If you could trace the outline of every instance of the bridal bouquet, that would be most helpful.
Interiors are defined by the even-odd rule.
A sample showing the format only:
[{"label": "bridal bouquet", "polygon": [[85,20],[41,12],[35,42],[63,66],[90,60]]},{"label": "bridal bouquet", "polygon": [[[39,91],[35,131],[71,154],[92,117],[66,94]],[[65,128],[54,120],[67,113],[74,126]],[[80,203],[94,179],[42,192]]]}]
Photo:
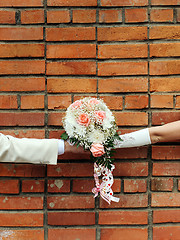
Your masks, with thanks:
[{"label": "bridal bouquet", "polygon": [[[82,146],[86,150],[90,150],[91,154],[91,158],[94,162],[94,176],[96,184],[96,188],[92,190],[96,197],[100,191],[101,197],[110,203],[112,201],[118,201],[118,199],[112,196],[113,194],[111,188],[113,181],[112,171],[114,168],[112,156],[114,147],[114,139],[121,139],[117,133],[117,126],[115,122],[115,119],[111,112],[103,101],[99,99],[87,97],[76,101],[70,105],[67,109],[65,117],[63,120],[63,124],[65,131],[61,136],[62,139],[67,140],[73,145]],[[100,182],[98,177],[102,175],[102,184],[98,183]]]}]

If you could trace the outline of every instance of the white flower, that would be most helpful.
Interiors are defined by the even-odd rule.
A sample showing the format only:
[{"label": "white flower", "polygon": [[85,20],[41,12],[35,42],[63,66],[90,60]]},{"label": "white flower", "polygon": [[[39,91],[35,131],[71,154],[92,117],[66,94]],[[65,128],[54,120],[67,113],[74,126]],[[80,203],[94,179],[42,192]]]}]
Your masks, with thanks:
[{"label": "white flower", "polygon": [[88,135],[88,139],[90,142],[97,143],[103,143],[105,140],[104,133],[99,130],[95,130],[95,129],[91,132],[90,131]]}]

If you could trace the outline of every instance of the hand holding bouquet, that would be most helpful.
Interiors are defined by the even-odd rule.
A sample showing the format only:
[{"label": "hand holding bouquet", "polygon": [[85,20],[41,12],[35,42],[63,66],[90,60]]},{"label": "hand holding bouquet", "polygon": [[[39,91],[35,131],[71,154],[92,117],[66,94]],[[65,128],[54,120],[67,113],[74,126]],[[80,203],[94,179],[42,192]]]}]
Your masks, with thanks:
[{"label": "hand holding bouquet", "polygon": [[[78,100],[71,104],[67,109],[65,118],[63,120],[63,125],[66,132],[62,134],[61,138],[65,140],[69,139],[70,143],[74,145],[81,146],[86,150],[91,150],[91,159],[95,162],[94,169],[94,175],[96,183],[96,187],[93,191],[96,197],[98,191],[104,199],[110,203],[111,200],[116,201],[112,194],[111,186],[113,182],[112,179],[112,171],[114,168],[112,156],[113,151],[114,147],[114,139],[120,139],[117,133],[117,126],[115,122],[115,119],[111,112],[103,101],[95,98],[83,98],[82,100]],[[107,173],[103,176],[101,186],[97,177],[106,172]]]}]

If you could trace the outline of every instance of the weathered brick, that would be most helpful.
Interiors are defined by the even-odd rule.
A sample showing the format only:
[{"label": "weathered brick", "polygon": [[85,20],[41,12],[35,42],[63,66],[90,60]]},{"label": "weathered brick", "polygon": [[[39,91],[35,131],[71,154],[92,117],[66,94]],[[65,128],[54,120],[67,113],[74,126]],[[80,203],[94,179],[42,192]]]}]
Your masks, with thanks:
[{"label": "weathered brick", "polygon": [[53,193],[68,192],[70,192],[70,180],[60,179],[54,179],[56,180],[51,179],[53,180],[48,180],[48,192]]},{"label": "weathered brick", "polygon": [[16,23],[15,16],[15,11],[9,11],[5,10],[7,11],[1,10],[0,13],[0,24],[14,24]]},{"label": "weathered brick", "polygon": [[152,193],[151,204],[152,207],[179,207],[180,205],[180,193]]},{"label": "weathered brick", "polygon": [[16,239],[23,240],[35,240],[33,239],[40,240],[44,240],[44,230],[35,230],[37,229],[30,230],[32,229],[25,230],[23,229],[19,230],[12,228],[10,229],[12,230],[0,230],[0,236],[3,236],[3,240],[12,240]]},{"label": "weathered brick", "polygon": [[70,18],[70,11],[68,10],[48,10],[47,13],[47,23],[69,23],[71,19]]},{"label": "weathered brick", "polygon": [[65,115],[65,113],[63,112],[57,112],[59,113],[53,112],[49,112],[48,115],[48,125],[51,126],[49,125],[54,126],[62,126],[62,120]]},{"label": "weathered brick", "polygon": [[172,60],[168,61],[156,61],[150,62],[150,75],[169,75],[180,74],[180,61],[178,60]]},{"label": "weathered brick", "polygon": [[98,41],[122,41],[139,40],[146,40],[147,38],[147,27],[99,27],[97,33]]},{"label": "weathered brick", "polygon": [[146,22],[148,21],[148,16],[147,9],[143,8],[134,8],[130,9],[125,9],[125,22],[127,23],[131,23]]},{"label": "weathered brick", "polygon": [[48,62],[47,65],[47,75],[95,75],[96,73],[96,62],[91,61],[81,62],[65,61],[63,62]]},{"label": "weathered brick", "polygon": [[114,112],[115,117],[117,125],[120,126],[147,126],[148,124],[148,117],[147,113],[143,112]]},{"label": "weathered brick", "polygon": [[9,78],[5,77],[7,78],[0,78],[0,91],[20,91],[18,92],[27,91],[44,91],[45,89],[45,78],[41,77],[18,77],[14,78],[14,77]]},{"label": "weathered brick", "polygon": [[114,59],[119,58],[144,58],[148,56],[148,48],[147,44],[125,44],[115,45],[111,45],[105,44],[107,45],[102,44],[104,45],[98,45],[98,58],[101,59],[110,58]]},{"label": "weathered brick", "polygon": [[[95,40],[95,28],[93,27],[69,27],[67,28],[47,28],[46,31],[46,40],[49,41],[86,41]],[[0,32],[1,34],[1,30]]]},{"label": "weathered brick", "polygon": [[95,213],[93,212],[89,212],[85,211],[87,212],[49,212],[48,215],[48,225],[59,225],[63,226],[68,225],[94,225],[95,223]]},{"label": "weathered brick", "polygon": [[[142,147],[138,148],[131,148],[131,151],[129,151],[129,148],[122,148],[116,149],[116,153],[115,151],[114,156],[116,159],[139,159],[137,158],[146,159],[147,157],[147,149],[149,148],[145,147]],[[124,133],[128,133],[126,132],[128,131],[124,132]],[[131,132],[130,130],[129,132]],[[122,133],[123,135],[123,132]]]},{"label": "weathered brick", "polygon": [[43,1],[41,0],[27,0],[29,1],[25,0],[9,0],[3,1],[5,0],[0,0],[0,7],[42,7],[43,5]]},{"label": "weathered brick", "polygon": [[150,27],[150,33],[149,38],[152,39],[180,39],[180,26],[152,26],[154,27]]},{"label": "weathered brick", "polygon": [[180,96],[176,96],[176,101],[175,108],[180,108]]},{"label": "weathered brick", "polygon": [[110,92],[147,92],[148,88],[148,83],[147,78],[121,78],[117,79],[109,78],[107,79],[99,79],[99,89],[98,87],[99,92],[103,93]]},{"label": "weathered brick", "polygon": [[143,225],[147,224],[148,220],[148,213],[145,211],[140,211],[142,212],[136,211],[125,211],[119,210],[121,211],[100,211],[99,214],[99,222],[97,222],[101,225],[139,225],[139,224]]},{"label": "weathered brick", "polygon": [[0,95],[0,109],[17,109],[18,107],[17,100],[17,96],[15,95]]},{"label": "weathered brick", "polygon": [[44,10],[40,10],[42,9],[38,10],[27,10],[21,11],[21,24],[39,24],[44,23],[45,19],[44,14]]},{"label": "weathered brick", "polygon": [[153,22],[173,22],[173,9],[151,9],[150,16],[150,20]]},{"label": "weathered brick", "polygon": [[172,191],[173,189],[173,178],[152,178],[151,181],[151,190],[154,191]]},{"label": "weathered brick", "polygon": [[146,180],[142,179],[124,179],[124,192],[131,192],[129,193],[138,192],[146,192],[147,190],[147,184]]},{"label": "weathered brick", "polygon": [[101,6],[134,6],[132,7],[137,6],[144,6],[148,5],[148,0],[101,0]]},{"label": "weathered brick", "polygon": [[176,209],[170,210],[172,209],[168,210],[170,209],[166,210],[164,209],[162,210],[154,210],[153,213],[153,223],[173,223],[180,222],[180,210]]},{"label": "weathered brick", "polygon": [[72,13],[73,14],[72,17],[72,22],[75,23],[95,23],[96,21],[96,10],[86,10],[82,9],[84,10],[73,10]]},{"label": "weathered brick", "polygon": [[47,198],[47,205],[48,209],[90,209],[95,207],[95,202],[93,197],[91,196],[78,196],[80,195],[72,196],[64,196],[66,195],[58,197],[54,196],[52,196]]},{"label": "weathered brick", "polygon": [[0,180],[0,193],[3,194],[18,194],[19,192],[19,180]]},{"label": "weathered brick", "polygon": [[47,58],[96,58],[96,45],[94,44],[77,44],[69,45],[62,44],[64,45],[47,45]]},{"label": "weathered brick", "polygon": [[55,109],[53,110],[60,109],[66,109],[71,103],[71,95],[65,95],[61,96],[49,95],[48,98],[48,109]]},{"label": "weathered brick", "polygon": [[72,229],[68,228],[60,229],[48,229],[48,239],[51,240],[58,240],[62,239],[71,240],[74,238],[75,239],[81,239],[92,240],[96,240],[96,230],[91,228],[92,229],[88,229],[87,226],[84,230],[84,228]]},{"label": "weathered brick", "polygon": [[163,5],[161,6],[166,5],[164,6],[169,5],[179,5],[179,0],[152,0],[151,3],[151,5]]},{"label": "weathered brick", "polygon": [[128,177],[137,176],[148,176],[148,166],[147,162],[129,162],[119,162],[121,163],[116,163],[116,167],[113,173],[114,176],[124,176]]},{"label": "weathered brick", "polygon": [[44,95],[22,95],[21,98],[21,109],[43,109],[44,107]]},{"label": "weathered brick", "polygon": [[36,40],[43,40],[43,28],[41,27],[20,27],[22,28],[16,27],[1,27],[0,30],[0,40],[3,41],[5,40],[12,41]]},{"label": "weathered brick", "polygon": [[176,163],[172,162],[174,163],[153,163],[153,176],[180,176],[180,168],[179,163]]},{"label": "weathered brick", "polygon": [[101,76],[117,76],[121,75],[125,76],[130,75],[147,75],[148,73],[148,66],[146,61],[142,62],[104,62],[98,63],[98,75]]},{"label": "weathered brick", "polygon": [[101,100],[102,98],[103,100],[107,105],[109,109],[118,110],[122,110],[123,106],[123,100],[122,96],[100,96]]},{"label": "weathered brick", "polygon": [[179,120],[180,118],[180,113],[178,112],[153,112],[152,117],[152,125],[160,125],[165,124],[170,122]]},{"label": "weathered brick", "polygon": [[125,109],[139,109],[148,108],[148,96],[146,95],[133,95],[129,96],[126,96],[125,99]]},{"label": "weathered brick", "polygon": [[166,239],[178,239],[179,237],[180,231],[180,227],[178,226],[165,226],[161,227],[159,226],[155,226],[157,227],[153,227],[153,240]]},{"label": "weathered brick", "polygon": [[179,56],[180,54],[180,43],[179,43],[173,42],[175,43],[156,43],[150,44],[150,56],[153,57],[168,57]]},{"label": "weathered brick", "polygon": [[151,108],[173,108],[173,95],[151,95]]},{"label": "weathered brick", "polygon": [[87,93],[96,92],[97,88],[97,79],[83,78],[48,78],[47,81],[47,89],[49,93],[72,93],[77,92],[81,93],[85,92]]},{"label": "weathered brick", "polygon": [[0,75],[16,75],[20,74],[24,75],[29,74],[41,74],[45,73],[45,61],[43,60],[3,60],[5,61],[0,61]]},{"label": "weathered brick", "polygon": [[117,23],[122,22],[122,10],[120,9],[116,10],[112,9],[114,10],[101,10],[100,8],[99,13],[99,22],[102,23]]},{"label": "weathered brick", "polygon": [[150,91],[153,92],[173,92],[180,91],[180,78],[176,77],[166,77],[162,78],[150,78]]},{"label": "weathered brick", "polygon": [[44,180],[22,180],[22,192],[32,192],[37,193],[44,192],[44,184],[45,184]]},{"label": "weathered brick", "polygon": [[97,0],[48,0],[47,3],[48,6],[97,6]]},{"label": "weathered brick", "polygon": [[38,227],[42,227],[43,225],[43,214],[41,213],[0,213],[0,226],[5,227]]},{"label": "weathered brick", "polygon": [[159,160],[157,159],[166,160],[179,160],[180,156],[180,146],[153,146],[152,149],[152,159]]},{"label": "weathered brick", "polygon": [[34,138],[41,139],[45,138],[45,130],[38,130],[28,129],[22,128],[24,129],[12,130],[14,129],[6,130],[1,130],[2,133],[6,135],[10,135],[18,138]]}]

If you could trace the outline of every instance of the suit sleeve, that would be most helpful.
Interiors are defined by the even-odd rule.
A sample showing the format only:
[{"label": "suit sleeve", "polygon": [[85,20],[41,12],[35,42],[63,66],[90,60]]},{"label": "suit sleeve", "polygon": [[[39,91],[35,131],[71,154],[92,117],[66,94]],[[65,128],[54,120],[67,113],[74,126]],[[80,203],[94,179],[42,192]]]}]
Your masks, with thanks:
[{"label": "suit sleeve", "polygon": [[44,139],[16,138],[11,136],[0,134],[0,162],[22,163],[43,164],[48,164],[53,165],[57,164],[58,150],[58,140],[56,139]]}]

